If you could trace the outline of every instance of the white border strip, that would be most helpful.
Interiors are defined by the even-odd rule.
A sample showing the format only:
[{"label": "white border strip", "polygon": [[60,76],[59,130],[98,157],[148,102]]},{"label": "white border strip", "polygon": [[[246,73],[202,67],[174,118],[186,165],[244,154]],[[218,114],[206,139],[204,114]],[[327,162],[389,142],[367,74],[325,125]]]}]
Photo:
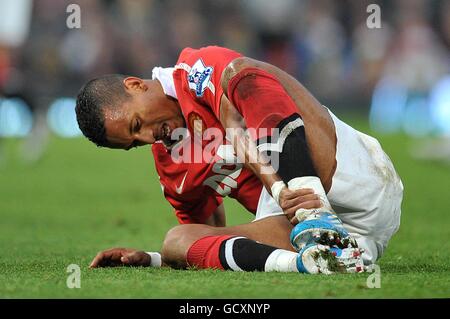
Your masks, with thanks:
[{"label": "white border strip", "polygon": [[225,248],[225,257],[229,267],[234,271],[243,271],[236,263],[233,256],[233,249],[234,241],[238,239],[242,239],[246,237],[235,237],[226,241]]}]

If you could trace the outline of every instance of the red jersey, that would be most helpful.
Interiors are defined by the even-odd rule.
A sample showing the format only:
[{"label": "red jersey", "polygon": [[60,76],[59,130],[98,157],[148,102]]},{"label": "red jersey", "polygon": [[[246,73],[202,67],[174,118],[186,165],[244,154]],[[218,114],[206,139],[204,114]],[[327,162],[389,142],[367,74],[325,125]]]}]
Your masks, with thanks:
[{"label": "red jersey", "polygon": [[[178,100],[188,128],[191,132],[195,132],[193,125],[193,120],[201,118],[208,128],[215,126],[222,128],[220,121],[220,106],[223,93],[221,82],[221,77],[224,70],[232,60],[243,56],[236,52],[225,48],[214,46],[197,49],[186,48],[181,53],[173,74],[174,82]],[[297,106],[274,76],[263,70],[253,68],[249,68],[233,77],[228,84],[228,98],[244,119],[247,127],[258,131],[248,131],[255,140],[272,134],[272,129],[276,127],[281,121],[298,112]],[[236,90],[239,82],[241,86]]]},{"label": "red jersey", "polygon": [[[174,208],[180,223],[203,223],[222,202],[222,197],[227,196],[235,198],[251,212],[256,212],[260,194],[263,186],[259,179],[242,164],[236,162],[232,146],[225,138],[225,131],[220,122],[220,102],[224,93],[220,82],[223,71],[233,59],[243,56],[236,52],[222,47],[212,46],[199,49],[186,48],[181,53],[172,75],[177,98],[191,136],[179,143],[184,145],[183,149],[192,150],[196,144],[195,135],[204,137],[208,129],[214,129],[222,134],[218,146],[211,151],[211,156],[193,162],[176,163],[164,146],[160,143],[154,144],[152,148],[158,173],[164,190],[164,195]],[[237,109],[245,119],[249,128],[273,128],[281,120],[296,112],[296,107],[274,77],[265,72],[258,80],[262,85],[252,87],[252,93],[241,96],[237,93],[230,97]],[[200,138],[201,148],[205,150],[210,146],[209,141]],[[265,89],[265,85],[273,85],[273,81],[277,83],[277,91]],[[280,99],[274,98],[274,92],[283,98],[286,103],[279,105]],[[236,77],[235,82],[241,80]]]},{"label": "red jersey", "polygon": [[[255,213],[261,191],[263,186],[257,177],[240,163],[236,162],[234,156],[229,157],[233,152],[233,146],[223,139],[216,149],[211,152],[216,155],[210,164],[203,159],[199,162],[178,162],[173,159],[170,151],[166,149],[162,143],[154,143],[152,147],[156,169],[159,175],[165,197],[175,209],[175,213],[180,223],[203,223],[215,210],[222,202],[225,195],[236,199],[249,211]],[[203,131],[209,128],[215,128],[221,131],[225,137],[225,132],[218,118],[220,102],[223,91],[220,84],[220,80],[223,69],[234,59],[242,55],[230,50],[217,47],[208,47],[200,50],[196,50],[188,48],[182,51],[175,70],[173,76],[177,97],[189,131],[191,136],[179,143],[186,149],[193,149],[195,144],[194,137],[196,133],[191,120],[201,120]],[[203,148],[209,141],[202,141]]]}]

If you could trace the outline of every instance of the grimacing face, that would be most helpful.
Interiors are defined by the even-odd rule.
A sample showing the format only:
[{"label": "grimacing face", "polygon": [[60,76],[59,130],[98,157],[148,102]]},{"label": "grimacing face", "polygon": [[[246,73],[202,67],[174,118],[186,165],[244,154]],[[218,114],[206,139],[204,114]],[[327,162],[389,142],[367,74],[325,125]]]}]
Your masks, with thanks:
[{"label": "grimacing face", "polygon": [[131,96],[123,104],[116,107],[105,107],[103,110],[106,135],[110,148],[115,148],[129,150],[131,148],[155,143],[157,141],[161,141],[168,147],[177,142],[170,139],[172,131],[178,128],[186,126],[177,100],[165,95],[159,81],[155,80],[145,80],[135,77],[126,77],[123,82],[126,90]]}]

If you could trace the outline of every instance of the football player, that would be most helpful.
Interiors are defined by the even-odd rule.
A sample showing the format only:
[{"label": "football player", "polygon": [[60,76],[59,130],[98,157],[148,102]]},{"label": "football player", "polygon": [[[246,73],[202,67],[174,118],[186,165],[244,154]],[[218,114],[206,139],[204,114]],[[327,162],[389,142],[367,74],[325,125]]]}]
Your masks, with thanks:
[{"label": "football player", "polygon": [[[86,137],[99,146],[124,149],[151,144],[164,195],[174,207],[181,225],[169,231],[163,244],[162,255],[123,249],[115,249],[99,253],[91,263],[92,267],[114,264],[145,264],[157,266],[212,268],[239,270],[296,271],[310,273],[358,272],[363,270],[363,263],[374,263],[383,253],[389,240],[399,227],[403,185],[390,160],[376,140],[348,126],[322,105],[294,78],[272,65],[243,56],[234,51],[219,47],[207,47],[199,49],[188,48],[182,51],[174,68],[154,68],[152,80],[120,75],[108,75],[89,81],[81,90],[77,98],[77,117],[80,128]],[[249,224],[226,227],[222,201],[222,196],[231,196],[257,215],[255,221]],[[219,142],[211,148],[211,135],[220,135]],[[189,132],[184,137],[179,134],[181,127]],[[212,149],[209,157],[204,155],[207,148]],[[137,263],[132,256],[139,256]]]}]

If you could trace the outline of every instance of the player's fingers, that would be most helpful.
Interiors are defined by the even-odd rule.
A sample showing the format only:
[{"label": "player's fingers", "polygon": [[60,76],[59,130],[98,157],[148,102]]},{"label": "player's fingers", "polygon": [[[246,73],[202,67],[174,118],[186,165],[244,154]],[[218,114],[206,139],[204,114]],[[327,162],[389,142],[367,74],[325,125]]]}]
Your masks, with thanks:
[{"label": "player's fingers", "polygon": [[126,255],[127,253],[125,249],[121,248],[116,248],[104,252],[104,256],[102,262],[101,261],[102,266],[108,266],[112,267],[119,266],[123,264],[122,257]]},{"label": "player's fingers", "polygon": [[90,268],[102,267],[115,266],[119,264],[120,264],[120,258],[122,255],[123,248],[113,248],[112,249],[106,250],[98,253],[94,259],[91,263]]},{"label": "player's fingers", "polygon": [[293,216],[290,220],[291,224],[295,226],[296,225],[300,222],[298,221],[297,217],[294,216],[294,218]]},{"label": "player's fingers", "polygon": [[292,219],[295,215],[295,210],[292,210],[284,212],[284,214],[288,220]]},{"label": "player's fingers", "polygon": [[295,206],[293,207],[292,207],[284,211],[284,213],[288,219],[290,219],[294,217],[295,216],[295,212],[296,212],[298,208],[297,207],[299,206]]},{"label": "player's fingers", "polygon": [[311,201],[319,201],[320,203],[320,199],[319,195],[312,193],[314,194],[309,194],[302,196],[296,198],[291,200],[292,202],[292,206],[296,205],[300,205],[300,204]]},{"label": "player's fingers", "polygon": [[94,258],[89,266],[89,268],[94,268],[98,267],[103,258],[103,252],[99,252]]},{"label": "player's fingers", "polygon": [[309,194],[297,197],[293,199],[283,201],[281,204],[281,208],[285,211],[292,208],[302,204],[303,203],[311,201],[319,201],[320,203],[320,198],[317,194],[311,193],[313,194]]},{"label": "player's fingers", "polygon": [[294,216],[297,210],[302,208],[305,209],[309,209],[320,208],[322,205],[321,201],[318,199],[312,199],[314,200],[309,200],[301,203],[297,205],[284,210],[285,215],[290,219],[291,218]]},{"label": "player's fingers", "polygon": [[285,199],[289,200],[290,199],[294,199],[298,197],[310,194],[314,194],[314,190],[309,188],[299,188],[301,189],[293,190],[289,190],[285,195]]},{"label": "player's fingers", "polygon": [[148,266],[150,263],[150,256],[148,256],[145,252],[139,251],[134,251],[136,252],[131,252],[125,255],[121,258],[122,263],[126,265],[133,266]]},{"label": "player's fingers", "polygon": [[119,261],[120,259],[124,254],[124,252],[122,248],[114,248],[116,249],[111,249],[104,252],[104,259],[107,259],[113,261]]},{"label": "player's fingers", "polygon": [[128,265],[138,265],[139,261],[139,256],[134,252],[130,252],[132,253],[128,253],[121,257],[121,260],[123,264]]},{"label": "player's fingers", "polygon": [[306,201],[300,204],[297,209],[301,208],[308,209],[313,209],[322,207],[322,202],[319,200],[309,200],[311,201]]}]

